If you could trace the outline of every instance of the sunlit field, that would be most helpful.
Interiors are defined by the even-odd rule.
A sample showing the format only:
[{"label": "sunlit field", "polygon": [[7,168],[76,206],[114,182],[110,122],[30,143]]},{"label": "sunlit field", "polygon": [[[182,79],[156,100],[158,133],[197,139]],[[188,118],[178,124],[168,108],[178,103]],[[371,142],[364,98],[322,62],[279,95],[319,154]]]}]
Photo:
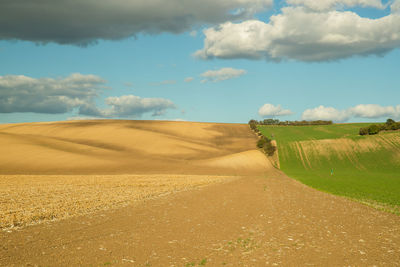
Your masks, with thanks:
[{"label": "sunlit field", "polygon": [[269,137],[273,135],[277,142],[281,169],[290,176],[306,184],[318,189],[332,193],[356,199],[369,204],[399,213],[400,201],[400,132],[382,132],[378,135],[372,136],[358,136],[358,130],[367,124],[333,124],[335,125],[311,126],[259,126],[260,132]]}]

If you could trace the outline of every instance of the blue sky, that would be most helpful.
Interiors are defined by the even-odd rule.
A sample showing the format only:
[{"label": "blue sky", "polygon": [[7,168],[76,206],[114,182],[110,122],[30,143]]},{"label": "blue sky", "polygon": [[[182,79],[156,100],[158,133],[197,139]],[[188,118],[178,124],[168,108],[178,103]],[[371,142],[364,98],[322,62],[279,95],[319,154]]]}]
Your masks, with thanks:
[{"label": "blue sky", "polygon": [[[300,6],[279,2],[239,19],[223,18],[217,23],[195,22],[177,34],[166,31],[153,32],[144,30],[121,37],[117,40],[101,40],[109,37],[92,38],[96,43],[83,46],[72,41],[62,44],[50,33],[44,33],[38,28],[38,37],[46,36],[46,40],[39,44],[35,37],[28,36],[20,27],[21,34],[16,37],[6,35],[4,28],[0,28],[0,75],[4,81],[0,85],[0,103],[6,108],[0,109],[0,123],[63,120],[74,118],[109,118],[177,120],[220,122],[246,122],[252,118],[258,119],[274,117],[282,120],[319,119],[332,119],[338,122],[371,121],[382,121],[389,117],[400,119],[400,41],[399,22],[400,15],[391,11],[392,2],[384,1],[382,9],[358,6],[356,1],[353,7],[329,7],[316,10],[305,2]],[[308,25],[309,21],[297,22],[305,33],[290,32],[290,28],[284,29],[277,41],[268,36],[252,41],[252,36],[244,37],[235,35],[247,26],[246,21],[255,21],[254,27],[271,34],[268,23],[271,15],[282,14],[282,5],[288,6],[295,12],[305,12],[320,16],[334,12],[340,15],[349,12],[362,18],[381,19],[392,15],[393,23],[381,26],[385,29],[389,28],[387,34],[373,28],[369,37],[363,33],[339,30],[341,37],[334,36],[334,43],[324,44],[308,42],[302,49],[298,49],[313,31],[328,37],[330,27],[325,34]],[[54,107],[29,108],[33,101],[44,101],[46,92],[37,92],[43,86],[47,88],[47,79],[52,79],[52,86],[60,82],[56,89],[63,93],[62,80],[75,73],[95,76],[103,81],[92,80],[96,96],[81,95],[74,98],[74,104],[69,104],[65,111],[54,111]],[[9,79],[19,79],[20,75],[32,78],[31,82],[24,81],[16,86],[10,85]],[[248,49],[247,44],[257,46],[259,42],[274,43],[273,47],[261,45],[262,52]],[[80,112],[81,102],[88,103],[95,108],[97,112]],[[12,99],[23,98],[24,109],[10,104]],[[131,96],[140,97],[138,101],[123,101],[118,97]],[[220,69],[228,68],[228,76],[220,79]],[[199,50],[206,51],[207,56],[197,57],[193,54]],[[360,36],[358,40],[349,43],[348,36]],[[117,97],[113,104],[105,103],[108,97]],[[150,107],[144,106],[142,99],[150,99]],[[385,39],[384,34],[393,39],[381,46]],[[205,43],[209,40],[211,45],[207,51]],[[201,32],[208,29],[217,29],[209,33]],[[252,8],[252,1],[248,0],[248,8]],[[243,70],[242,74],[235,74],[235,70]],[[194,79],[190,82],[183,81],[189,77]],[[210,70],[210,76],[201,75]],[[41,85],[29,87],[36,82]],[[236,45],[235,38],[241,38]],[[220,42],[224,38],[230,42]],[[264,111],[259,109],[266,104]],[[234,32],[228,32],[233,26]],[[233,23],[232,27],[225,23]],[[377,2],[371,0],[371,5]]]}]

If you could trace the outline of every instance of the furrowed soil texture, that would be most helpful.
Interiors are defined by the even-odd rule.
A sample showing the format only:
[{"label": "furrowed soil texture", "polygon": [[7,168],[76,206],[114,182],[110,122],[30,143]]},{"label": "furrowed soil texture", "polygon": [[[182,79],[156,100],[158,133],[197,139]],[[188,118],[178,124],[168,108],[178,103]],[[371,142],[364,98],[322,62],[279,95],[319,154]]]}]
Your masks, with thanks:
[{"label": "furrowed soil texture", "polygon": [[180,191],[188,190],[234,179],[230,176],[184,175],[6,175],[0,175],[0,229],[6,229],[12,227],[18,227],[47,221],[92,213],[98,211],[112,209],[134,204],[141,201]]},{"label": "furrowed soil texture", "polygon": [[[248,125],[236,124],[148,121],[104,121],[33,123],[0,125],[0,182],[1,222],[4,227],[0,234],[0,266],[280,266],[398,266],[400,261],[400,216],[377,210],[359,203],[310,188],[288,177],[282,172],[274,168],[266,156],[256,149],[257,138]],[[8,227],[11,223],[22,227]]]},{"label": "furrowed soil texture", "polygon": [[46,123],[9,124],[0,125],[0,228],[8,228],[85,214],[96,211],[124,206],[149,198],[228,180],[240,175],[266,171],[266,160],[263,154],[251,148],[256,140],[245,125],[214,124],[200,123],[102,120],[81,121]]},{"label": "furrowed soil texture", "polygon": [[0,232],[0,266],[169,266],[400,266],[400,216],[377,210],[353,201],[312,189],[289,178],[279,171],[271,169],[265,177],[250,176],[232,180],[231,182],[215,184],[195,190],[185,191],[145,201],[139,205],[104,211],[50,223],[35,225],[16,230]]},{"label": "furrowed soil texture", "polygon": [[295,178],[306,184],[321,190],[356,199],[370,205],[397,213],[400,211],[400,132],[382,132],[378,135],[370,136],[358,136],[359,127],[364,127],[366,124],[335,124],[320,126],[260,126],[261,133],[269,137],[274,136],[278,144],[280,165],[282,170],[291,177]]},{"label": "furrowed soil texture", "polygon": [[[248,125],[185,122],[148,121],[95,120],[91,121],[73,121],[48,123],[5,124],[0,126],[0,174],[114,174],[129,174],[133,173],[148,174],[172,173],[177,174],[246,174],[259,171],[265,160],[258,151],[254,150],[255,137],[248,129]],[[234,166],[229,165],[229,161],[223,160],[227,158],[233,159],[241,158]],[[224,162],[228,164],[217,164]]]}]

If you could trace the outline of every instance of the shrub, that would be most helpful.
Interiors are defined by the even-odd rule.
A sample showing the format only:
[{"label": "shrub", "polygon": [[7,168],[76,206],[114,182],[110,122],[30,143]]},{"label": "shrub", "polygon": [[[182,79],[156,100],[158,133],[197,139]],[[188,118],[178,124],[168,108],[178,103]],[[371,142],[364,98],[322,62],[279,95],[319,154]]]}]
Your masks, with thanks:
[{"label": "shrub", "polygon": [[262,138],[258,140],[257,145],[258,148],[263,148],[264,146],[267,142],[265,138]]},{"label": "shrub", "polygon": [[264,119],[264,122],[263,120],[262,124],[267,125],[275,125],[279,124],[279,120],[271,119]]},{"label": "shrub", "polygon": [[386,125],[388,125],[388,126],[396,123],[394,120],[389,118],[388,120],[387,118]]},{"label": "shrub", "polygon": [[276,147],[272,145],[272,143],[270,139],[264,136],[260,136],[260,138],[257,143],[257,147],[263,150],[263,152],[267,154],[268,156],[272,156],[276,150]]},{"label": "shrub", "polygon": [[264,145],[263,149],[265,153],[269,156],[273,156],[273,155],[276,150],[276,148],[277,147],[273,146],[271,142],[268,142]]},{"label": "shrub", "polygon": [[399,130],[400,128],[400,122],[396,122],[390,125],[390,130]]},{"label": "shrub", "polygon": [[378,125],[374,124],[372,126],[371,124],[368,128],[368,134],[370,135],[374,135],[379,133],[380,129],[380,127]]},{"label": "shrub", "polygon": [[253,126],[260,125],[278,125],[289,126],[287,125],[294,126],[298,126],[317,125],[330,125],[334,123],[331,121],[318,120],[314,121],[304,121],[306,120],[300,121],[280,121],[277,119],[265,119],[261,121],[256,121],[258,120],[251,119],[248,123],[253,130]]},{"label": "shrub", "polygon": [[368,135],[369,134],[368,129],[368,127],[363,127],[365,128],[360,128],[359,133],[361,135]]},{"label": "shrub", "polygon": [[381,131],[385,131],[384,130],[388,131],[393,130],[399,130],[400,128],[400,122],[395,122],[395,121],[391,119],[387,119],[386,123],[384,124],[380,124],[378,125],[374,124],[364,128],[360,128],[359,133],[361,135],[372,135],[377,134]]}]

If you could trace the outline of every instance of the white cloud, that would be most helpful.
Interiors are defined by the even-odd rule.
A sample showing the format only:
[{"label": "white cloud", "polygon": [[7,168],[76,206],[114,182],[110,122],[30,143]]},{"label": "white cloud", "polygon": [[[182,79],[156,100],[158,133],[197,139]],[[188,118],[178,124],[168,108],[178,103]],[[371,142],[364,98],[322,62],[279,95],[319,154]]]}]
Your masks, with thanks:
[{"label": "white cloud", "polygon": [[235,78],[239,77],[247,73],[246,72],[246,71],[242,69],[226,68],[222,68],[218,70],[209,70],[201,74],[201,76],[205,78],[201,81],[204,82],[202,83],[211,81],[212,82],[217,82]]},{"label": "white cloud", "polygon": [[195,26],[205,24],[216,24],[227,21],[247,19],[271,6],[274,0],[184,0],[112,0],[83,0],[69,1],[35,0],[33,4],[32,0],[5,0],[0,3],[0,39],[7,40],[25,40],[44,43],[49,42],[54,42],[62,44],[75,44],[82,45],[94,42],[101,39],[108,40],[116,40],[134,36],[140,33],[147,33],[154,34],[163,32],[180,33],[189,30]]},{"label": "white cloud", "polygon": [[391,8],[391,12],[394,13],[400,13],[400,0],[394,0],[394,1],[390,7]]},{"label": "white cloud", "polygon": [[380,9],[384,9],[385,7],[380,0],[285,0],[288,4],[296,6],[304,6],[310,9],[317,11],[324,11],[336,9],[346,7],[355,7],[353,6],[370,7]]},{"label": "white cloud", "polygon": [[136,116],[140,116],[144,113],[151,112],[153,116],[159,116],[165,114],[167,109],[175,109],[176,107],[174,103],[170,100],[161,98],[142,98],[137,96],[131,95],[127,95],[119,97],[108,97],[105,102],[108,105],[112,107],[108,110],[104,110],[104,114],[108,117],[117,117]]},{"label": "white cloud", "polygon": [[361,104],[349,109],[349,111],[354,117],[369,118],[376,118],[389,117],[400,118],[400,105],[394,106],[382,106],[374,104]]},{"label": "white cloud", "polygon": [[192,77],[188,77],[183,80],[188,83],[193,81],[195,79]]},{"label": "white cloud", "polygon": [[[335,11],[317,12],[301,6],[297,7],[290,6],[282,9],[282,13],[271,17],[268,24],[258,20],[249,20],[239,23],[227,22],[216,27],[204,30],[205,38],[203,49],[196,52],[195,56],[205,59],[217,57],[227,59],[239,58],[272,60],[276,61],[287,59],[302,61],[320,61],[335,60],[354,56],[381,55],[396,48],[400,48],[400,14],[393,13],[381,18],[373,19],[362,17],[352,11]],[[391,7],[396,9],[398,4]]]},{"label": "white cloud", "polygon": [[340,110],[330,107],[320,106],[312,109],[308,109],[303,112],[302,117],[303,120],[331,120],[335,122],[342,122],[347,121],[351,118],[369,118],[371,119],[386,118],[390,117],[396,119],[400,119],[400,105],[394,106],[382,106],[375,104],[361,104],[354,107],[344,110]]},{"label": "white cloud", "polygon": [[294,114],[288,109],[283,109],[280,104],[276,106],[272,104],[266,103],[268,104],[265,104],[259,109],[258,114],[262,117],[269,117],[284,116]]},{"label": "white cloud", "polygon": [[64,78],[33,78],[22,75],[14,75],[0,76],[0,113],[26,112],[45,113],[53,114],[69,112],[74,108],[91,103],[101,90],[105,88],[104,84],[106,81],[99,77],[94,75],[85,75],[76,73]]},{"label": "white cloud", "polygon": [[79,114],[81,115],[85,115],[110,118],[115,117],[139,117],[146,113],[152,113],[152,116],[160,116],[165,114],[168,109],[175,109],[176,105],[170,100],[162,98],[142,98],[138,96],[132,95],[126,95],[118,97],[109,97],[105,99],[105,103],[110,107],[103,109],[98,109],[95,105],[81,107]]},{"label": "white cloud", "polygon": [[350,118],[350,114],[346,111],[344,111],[338,110],[332,107],[326,107],[322,105],[320,106],[312,109],[308,109],[303,112],[302,117],[303,120],[330,120],[336,122],[342,122],[346,121]]}]

